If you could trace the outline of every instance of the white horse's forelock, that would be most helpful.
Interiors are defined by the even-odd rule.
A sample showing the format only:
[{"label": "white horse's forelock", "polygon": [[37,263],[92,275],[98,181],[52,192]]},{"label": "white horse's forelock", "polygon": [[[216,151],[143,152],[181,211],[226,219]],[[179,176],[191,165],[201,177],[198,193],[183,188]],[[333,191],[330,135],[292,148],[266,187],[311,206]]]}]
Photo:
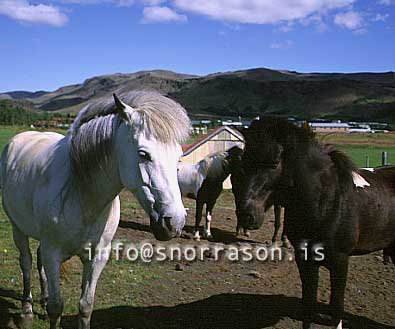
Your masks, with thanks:
[{"label": "white horse's forelock", "polygon": [[[81,110],[69,132],[69,136],[70,154],[73,168],[78,176],[86,177],[89,176],[93,169],[108,159],[110,153],[112,149],[114,139],[114,135],[122,120],[117,114],[117,110],[112,96],[94,101]],[[135,133],[138,134],[143,133],[156,139],[164,144],[181,143],[189,136],[190,130],[190,121],[185,110],[181,105],[170,99],[155,92],[137,91],[119,94],[119,98],[134,110],[127,113]]]}]

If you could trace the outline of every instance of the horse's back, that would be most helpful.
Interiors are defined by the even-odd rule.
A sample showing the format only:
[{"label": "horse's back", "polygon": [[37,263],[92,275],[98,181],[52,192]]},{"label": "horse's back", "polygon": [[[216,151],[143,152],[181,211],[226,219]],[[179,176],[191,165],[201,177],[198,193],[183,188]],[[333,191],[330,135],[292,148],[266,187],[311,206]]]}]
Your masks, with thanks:
[{"label": "horse's back", "polygon": [[2,180],[3,184],[6,184],[8,175],[12,174],[13,178],[16,178],[21,181],[31,178],[36,173],[43,173],[43,168],[47,167],[50,159],[53,155],[54,151],[49,149],[65,136],[55,133],[29,131],[18,134],[11,139],[4,150],[1,158],[2,160]]},{"label": "horse's back", "polygon": [[352,194],[353,197],[349,198],[347,204],[350,212],[344,219],[344,224],[350,223],[350,219],[354,214],[358,218],[355,229],[357,240],[357,245],[352,254],[357,255],[383,249],[395,243],[395,166],[390,166],[376,168],[372,171],[364,170],[358,170],[358,175],[359,173],[368,185],[362,187],[358,187]]},{"label": "horse's back", "polygon": [[[43,191],[46,187],[51,177],[57,175],[61,176],[61,168],[54,169],[52,164],[60,157],[55,157],[57,143],[65,136],[55,133],[43,133],[31,131],[21,133],[13,137],[6,146],[1,157],[1,166],[0,179],[2,191],[3,204],[8,215],[15,225],[23,220],[28,228],[24,231],[29,231],[31,236],[37,236],[37,228],[35,228],[31,221],[35,214],[35,211],[38,207],[36,198],[43,196]],[[49,200],[45,201],[48,205]]]},{"label": "horse's back", "polygon": [[375,168],[373,174],[378,178],[381,180],[391,188],[393,193],[395,194],[395,166],[383,166],[381,167]]},{"label": "horse's back", "polygon": [[180,162],[178,165],[178,181],[180,189],[182,196],[190,198],[195,199],[197,198],[197,194],[203,183],[205,176],[200,172],[200,168],[198,164],[192,164]]},{"label": "horse's back", "polygon": [[36,149],[45,147],[51,145],[59,140],[65,136],[57,133],[51,132],[46,132],[26,131],[28,132],[23,132],[16,135],[12,137],[3,153],[3,157],[6,156],[11,156],[17,152],[27,152]]}]

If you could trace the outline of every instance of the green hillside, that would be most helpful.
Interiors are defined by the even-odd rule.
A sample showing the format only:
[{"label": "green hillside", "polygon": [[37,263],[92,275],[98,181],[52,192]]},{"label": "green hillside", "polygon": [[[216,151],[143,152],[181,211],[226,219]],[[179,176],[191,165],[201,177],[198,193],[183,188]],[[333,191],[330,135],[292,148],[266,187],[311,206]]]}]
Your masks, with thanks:
[{"label": "green hillside", "polygon": [[369,120],[395,122],[395,72],[377,73],[354,73],[350,74],[304,73],[257,68],[232,72],[210,74],[206,76],[194,76],[161,70],[145,71],[128,74],[115,74],[89,78],[82,83],[63,87],[51,92],[38,91],[34,93],[19,91],[0,94],[0,99],[7,99],[22,102],[40,110],[70,113],[76,113],[91,100],[116,92],[132,90],[156,90],[177,100],[186,107],[190,114],[212,116],[236,116],[251,117],[264,114],[296,115],[306,119],[315,118],[328,118],[360,120]]}]

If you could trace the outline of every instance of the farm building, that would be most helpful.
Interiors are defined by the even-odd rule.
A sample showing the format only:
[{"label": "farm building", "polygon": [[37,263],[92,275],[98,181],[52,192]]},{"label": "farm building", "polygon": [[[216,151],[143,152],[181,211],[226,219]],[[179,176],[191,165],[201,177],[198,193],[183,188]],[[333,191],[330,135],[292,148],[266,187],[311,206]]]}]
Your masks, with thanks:
[{"label": "farm building", "polygon": [[[244,148],[244,139],[242,135],[239,131],[234,128],[227,126],[222,126],[215,129],[194,143],[193,144],[183,145],[183,150],[184,154],[181,160],[182,162],[191,163],[197,163],[206,156],[212,153],[227,150],[236,145]],[[230,189],[231,187],[230,179],[228,178],[224,183],[224,189]]]},{"label": "farm building", "polygon": [[332,123],[314,122],[309,123],[309,124],[312,130],[316,132],[330,133],[335,132],[342,132],[346,133],[349,132],[350,126],[348,123],[334,122]]}]

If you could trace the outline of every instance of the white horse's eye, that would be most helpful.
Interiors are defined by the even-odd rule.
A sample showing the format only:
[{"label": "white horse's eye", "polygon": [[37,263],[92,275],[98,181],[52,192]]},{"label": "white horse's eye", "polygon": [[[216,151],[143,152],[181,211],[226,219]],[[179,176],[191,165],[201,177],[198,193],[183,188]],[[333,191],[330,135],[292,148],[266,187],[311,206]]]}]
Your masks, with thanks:
[{"label": "white horse's eye", "polygon": [[150,161],[152,160],[150,154],[148,152],[141,150],[138,151],[138,152],[140,159],[142,159],[144,161]]}]

